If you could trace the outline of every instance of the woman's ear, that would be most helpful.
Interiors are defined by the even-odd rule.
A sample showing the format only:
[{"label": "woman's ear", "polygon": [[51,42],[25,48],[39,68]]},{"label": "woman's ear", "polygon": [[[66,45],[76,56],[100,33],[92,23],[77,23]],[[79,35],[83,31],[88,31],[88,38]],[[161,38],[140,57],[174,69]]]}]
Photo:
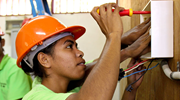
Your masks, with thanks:
[{"label": "woman's ear", "polygon": [[42,66],[46,68],[50,68],[51,66],[50,59],[52,58],[50,56],[42,52],[39,52],[37,56],[37,58],[39,62]]}]

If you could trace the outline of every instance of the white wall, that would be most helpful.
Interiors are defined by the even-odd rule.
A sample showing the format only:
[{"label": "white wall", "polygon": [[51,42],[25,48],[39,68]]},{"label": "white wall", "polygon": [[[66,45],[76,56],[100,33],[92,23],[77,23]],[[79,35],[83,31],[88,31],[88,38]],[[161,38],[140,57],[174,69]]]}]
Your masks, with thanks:
[{"label": "white wall", "polygon": [[86,61],[94,59],[99,57],[100,54],[102,49],[103,49],[103,46],[105,42],[105,38],[103,34],[101,32],[99,27],[95,21],[94,20],[89,13],[86,13],[82,14],[62,14],[54,15],[52,16],[58,19],[63,22],[66,26],[79,25],[84,26],[86,28],[86,32],[82,37],[77,40],[78,45],[80,50],[82,50],[84,53],[85,54],[84,57]]},{"label": "white wall", "polygon": [[[58,19],[62,22],[67,26],[78,25],[84,26],[86,29],[86,33],[80,38],[77,41],[79,49],[83,51],[84,53],[84,59],[87,61],[92,60],[99,57],[100,54],[103,48],[103,46],[105,42],[105,37],[101,31],[99,27],[95,21],[91,16],[89,13],[85,13],[81,14],[56,14],[52,16]],[[10,55],[11,57],[11,36],[6,34],[4,37],[6,41],[6,46],[4,48],[6,52],[5,53]],[[114,95],[113,100],[119,100],[119,82],[116,89],[115,96]],[[5,17],[0,17],[0,24],[3,29],[4,32],[5,30]],[[12,38],[14,38],[13,36]],[[14,49],[13,51],[15,51]]]}]

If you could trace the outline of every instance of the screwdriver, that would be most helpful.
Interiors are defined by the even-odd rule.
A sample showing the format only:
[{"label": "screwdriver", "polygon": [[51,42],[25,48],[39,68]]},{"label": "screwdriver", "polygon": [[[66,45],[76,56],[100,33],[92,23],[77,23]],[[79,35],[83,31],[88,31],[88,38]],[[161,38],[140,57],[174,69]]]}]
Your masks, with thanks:
[{"label": "screwdriver", "polygon": [[[151,11],[134,11],[130,8],[131,9],[126,9],[122,11],[119,12],[120,16],[132,16],[134,14],[151,14]],[[98,14],[101,14],[99,12],[99,8],[97,11]],[[112,9],[112,12],[114,12],[114,9]]]}]

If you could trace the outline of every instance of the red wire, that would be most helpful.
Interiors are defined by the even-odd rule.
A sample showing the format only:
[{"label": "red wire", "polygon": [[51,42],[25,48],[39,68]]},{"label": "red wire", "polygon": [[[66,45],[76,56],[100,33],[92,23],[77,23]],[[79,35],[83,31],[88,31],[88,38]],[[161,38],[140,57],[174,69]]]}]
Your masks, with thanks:
[{"label": "red wire", "polygon": [[131,69],[140,64],[149,60],[148,58],[147,60],[145,60],[137,64],[136,64],[133,66],[123,71],[127,71]]}]

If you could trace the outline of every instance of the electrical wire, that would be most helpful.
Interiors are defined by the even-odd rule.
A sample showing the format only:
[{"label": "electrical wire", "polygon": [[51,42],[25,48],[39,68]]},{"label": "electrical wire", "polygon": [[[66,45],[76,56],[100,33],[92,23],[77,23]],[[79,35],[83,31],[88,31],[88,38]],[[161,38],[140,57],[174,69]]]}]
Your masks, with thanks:
[{"label": "electrical wire", "polygon": [[[146,69],[142,69],[144,70],[137,71],[128,75],[127,75],[122,78],[125,78],[135,74],[138,73],[145,71],[146,71]],[[159,64],[158,62],[156,65],[148,69],[149,70],[150,70],[158,66]]]},{"label": "electrical wire", "polygon": [[126,71],[125,70],[125,74],[135,69],[141,65],[142,65],[148,62],[148,61],[140,63],[139,64],[139,65],[133,67],[133,68]]},{"label": "electrical wire", "polygon": [[142,63],[149,61],[149,59],[145,60],[137,64],[136,64],[133,66],[123,71],[128,71],[129,70]]},{"label": "electrical wire", "polygon": [[155,59],[152,59],[146,70],[137,80],[130,84],[129,83],[128,87],[125,89],[130,92],[133,90],[132,85],[138,81],[144,74],[148,71],[149,67],[153,61]]}]

